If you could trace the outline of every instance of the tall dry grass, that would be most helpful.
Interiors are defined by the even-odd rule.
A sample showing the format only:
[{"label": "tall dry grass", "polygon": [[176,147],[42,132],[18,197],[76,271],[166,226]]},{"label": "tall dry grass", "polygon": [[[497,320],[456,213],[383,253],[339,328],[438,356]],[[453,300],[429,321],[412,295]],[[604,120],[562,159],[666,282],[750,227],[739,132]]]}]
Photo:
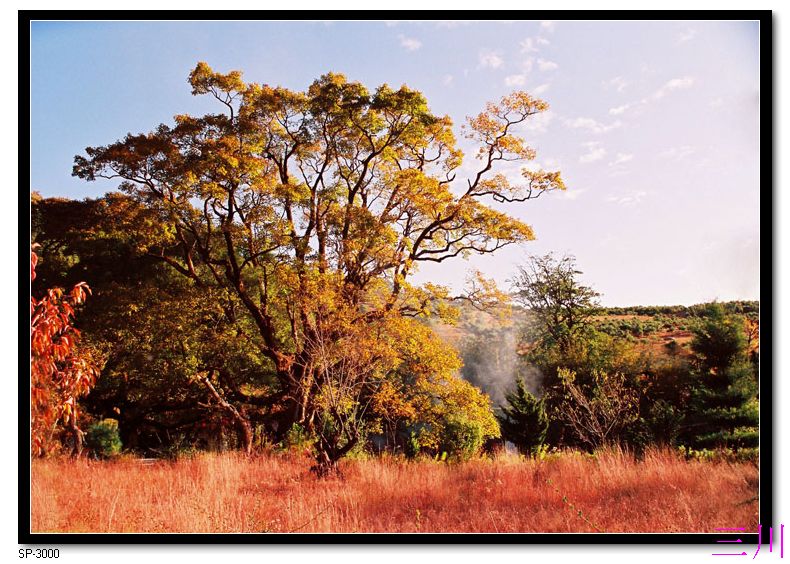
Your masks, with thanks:
[{"label": "tall dry grass", "polygon": [[128,459],[112,462],[57,460],[34,460],[32,466],[32,531],[38,532],[593,532],[599,529],[608,532],[714,532],[714,527],[757,527],[757,467],[748,463],[686,461],[667,451],[651,451],[639,462],[624,452],[610,451],[592,458],[571,453],[540,462],[511,456],[453,464],[385,458],[343,462],[343,476],[320,480],[309,472],[310,459],[294,455],[266,455],[249,459],[233,454],[203,454],[195,458],[146,466]]}]

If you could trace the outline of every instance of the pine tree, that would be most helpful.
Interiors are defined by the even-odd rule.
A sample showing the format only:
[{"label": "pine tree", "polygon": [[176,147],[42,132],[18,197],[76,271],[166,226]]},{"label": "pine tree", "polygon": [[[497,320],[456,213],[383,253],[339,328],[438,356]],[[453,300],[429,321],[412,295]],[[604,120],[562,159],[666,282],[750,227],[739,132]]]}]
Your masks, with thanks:
[{"label": "pine tree", "polygon": [[758,446],[759,405],[753,364],[749,362],[742,319],[737,316],[726,316],[721,306],[715,304],[708,310],[706,319],[694,332],[692,348],[696,355],[697,371],[690,404],[691,408],[686,418],[685,431],[685,442],[694,448],[753,448]]},{"label": "pine tree", "polygon": [[502,408],[502,414],[499,418],[502,437],[506,440],[514,443],[522,454],[530,454],[535,452],[540,446],[544,444],[549,423],[543,399],[538,399],[528,391],[522,379],[518,378],[516,384],[516,390],[507,394],[506,399],[509,405]]}]

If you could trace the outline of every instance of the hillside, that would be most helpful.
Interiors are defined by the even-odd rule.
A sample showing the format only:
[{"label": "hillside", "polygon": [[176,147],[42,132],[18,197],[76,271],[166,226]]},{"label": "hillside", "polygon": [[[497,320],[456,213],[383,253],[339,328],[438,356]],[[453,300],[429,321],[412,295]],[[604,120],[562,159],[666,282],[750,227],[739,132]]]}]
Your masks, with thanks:
[{"label": "hillside", "polygon": [[[529,338],[532,319],[529,311],[515,305],[508,311],[503,308],[490,313],[482,312],[468,305],[463,305],[457,323],[453,325],[433,321],[429,323],[439,336],[458,350],[464,361],[462,376],[490,395],[494,404],[499,405],[503,402],[505,392],[511,388],[517,376],[523,377],[534,393],[540,391],[536,373],[522,360],[530,344]],[[596,328],[611,336],[626,339],[640,352],[656,360],[673,356],[689,356],[693,328],[705,317],[707,304],[697,304],[690,306],[637,306],[601,308],[592,321]],[[741,315],[749,321],[749,351],[756,351],[758,346],[759,301],[731,301],[720,303],[727,313]]]}]

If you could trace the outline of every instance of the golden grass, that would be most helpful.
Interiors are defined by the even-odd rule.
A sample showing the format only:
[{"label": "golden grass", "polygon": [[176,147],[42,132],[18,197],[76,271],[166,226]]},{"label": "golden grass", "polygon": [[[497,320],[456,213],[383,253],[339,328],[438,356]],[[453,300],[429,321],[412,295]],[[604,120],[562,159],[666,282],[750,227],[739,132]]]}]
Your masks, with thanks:
[{"label": "golden grass", "polygon": [[639,463],[623,452],[600,453],[596,458],[570,453],[540,462],[511,456],[452,464],[384,458],[342,462],[343,476],[320,480],[309,473],[310,459],[292,454],[267,454],[248,459],[235,454],[205,454],[189,459],[144,466],[131,459],[108,462],[57,459],[32,461],[31,506],[33,532],[571,532],[595,532],[595,526],[607,532],[714,532],[714,527],[757,527],[757,469],[754,464],[684,461],[671,452],[650,451]]}]

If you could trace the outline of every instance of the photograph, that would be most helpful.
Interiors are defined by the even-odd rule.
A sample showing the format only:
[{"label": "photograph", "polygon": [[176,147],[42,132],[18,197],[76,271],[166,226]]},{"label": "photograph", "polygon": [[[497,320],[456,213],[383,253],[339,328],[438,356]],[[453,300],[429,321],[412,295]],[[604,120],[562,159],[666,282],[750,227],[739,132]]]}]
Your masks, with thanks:
[{"label": "photograph", "polygon": [[448,11],[448,20],[325,13],[327,17],[177,16],[29,12],[20,16],[20,72],[29,72],[29,93],[20,93],[20,127],[30,133],[19,162],[29,160],[28,244],[20,227],[21,292],[29,291],[30,371],[20,357],[20,542],[161,542],[384,542],[534,542],[556,533],[570,542],[715,542],[713,538],[756,540],[771,515],[771,350],[761,348],[761,326],[770,327],[772,264],[759,256],[772,250],[771,120],[771,12],[573,14],[546,19],[525,10],[490,20]]}]

